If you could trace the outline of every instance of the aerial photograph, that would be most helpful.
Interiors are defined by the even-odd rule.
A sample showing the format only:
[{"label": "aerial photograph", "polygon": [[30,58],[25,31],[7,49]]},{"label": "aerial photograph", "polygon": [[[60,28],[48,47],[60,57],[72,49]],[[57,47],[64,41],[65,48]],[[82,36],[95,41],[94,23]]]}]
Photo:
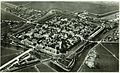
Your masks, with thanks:
[{"label": "aerial photograph", "polygon": [[0,72],[119,72],[119,2],[115,1],[1,1],[1,46],[0,53],[1,51],[0,58]]}]

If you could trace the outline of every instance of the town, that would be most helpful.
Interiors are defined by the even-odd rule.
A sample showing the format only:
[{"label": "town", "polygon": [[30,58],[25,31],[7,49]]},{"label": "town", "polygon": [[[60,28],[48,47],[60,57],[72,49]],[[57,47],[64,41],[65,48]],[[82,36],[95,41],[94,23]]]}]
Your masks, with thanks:
[{"label": "town", "polygon": [[[55,8],[47,10],[39,10],[25,6],[26,5],[30,3],[24,3],[24,2],[19,5],[14,4],[15,2],[12,3],[8,2],[2,2],[1,5],[1,16],[2,14],[1,21],[1,62],[0,71],[5,72],[15,72],[13,71],[22,72],[75,72],[86,72],[90,71],[91,72],[96,71],[101,72],[105,71],[106,72],[115,72],[119,71],[119,10],[110,11],[102,14],[97,14],[89,12],[85,10],[80,12],[71,12]],[[8,53],[9,58],[4,58],[6,57]]]}]

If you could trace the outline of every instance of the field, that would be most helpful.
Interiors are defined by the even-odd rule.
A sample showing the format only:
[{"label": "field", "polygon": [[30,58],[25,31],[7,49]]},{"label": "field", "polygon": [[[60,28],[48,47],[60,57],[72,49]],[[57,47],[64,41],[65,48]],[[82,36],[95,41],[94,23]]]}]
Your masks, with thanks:
[{"label": "field", "polygon": [[33,67],[29,67],[22,69],[16,71],[19,72],[37,72],[37,70]]},{"label": "field", "polygon": [[[119,71],[119,61],[115,57],[113,57],[113,55],[112,55],[100,44],[98,46],[95,47],[98,54],[99,55],[99,58],[97,61],[99,63],[99,69],[91,69],[86,66],[85,64],[82,67],[80,71],[82,71],[82,72],[99,72],[100,70],[101,72],[118,72]],[[112,44],[113,45],[113,47],[111,47],[112,49],[116,48],[117,49],[116,51],[118,51],[119,50],[118,47],[116,47],[116,44]],[[107,44],[105,47],[107,46],[107,47],[110,46],[110,45]],[[110,50],[111,52],[114,52],[115,50]],[[109,48],[110,49],[110,48]]]},{"label": "field", "polygon": [[22,68],[18,70],[15,71],[19,72],[55,72],[55,71],[51,69],[51,68],[44,64],[40,63],[39,63],[35,65],[34,65],[24,68]]},{"label": "field", "polygon": [[35,66],[39,67],[38,68],[40,72],[55,72],[53,70],[44,64],[41,64],[41,63]]},{"label": "field", "polygon": [[116,58],[119,58],[119,43],[102,43],[104,46],[114,54],[118,57]]},{"label": "field", "polygon": [[6,11],[1,10],[1,19],[4,20],[9,20],[16,21],[20,21],[23,20],[15,16],[10,14],[11,13],[4,12]]},{"label": "field", "polygon": [[63,10],[66,10],[74,12],[78,12],[86,10],[86,11],[99,14],[105,13],[111,11],[118,10],[119,8],[119,3],[113,2],[112,4],[111,2],[107,3],[95,2],[27,2],[29,3],[23,2],[9,2],[17,5],[21,5],[20,4],[27,6],[25,7],[29,7],[34,9],[43,10],[47,10],[45,11],[55,8]]},{"label": "field", "polygon": [[2,65],[13,59],[13,58],[17,56],[20,51],[12,50],[11,48],[7,48],[7,49],[2,47],[1,50],[1,63],[0,61],[1,65]]}]

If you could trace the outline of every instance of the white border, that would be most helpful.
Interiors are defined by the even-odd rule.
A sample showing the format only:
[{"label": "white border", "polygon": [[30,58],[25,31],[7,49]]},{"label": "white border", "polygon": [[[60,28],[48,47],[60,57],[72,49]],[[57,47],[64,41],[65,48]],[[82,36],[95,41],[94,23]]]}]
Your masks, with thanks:
[{"label": "white border", "polygon": [[[119,2],[119,0],[0,0],[0,8],[1,8],[1,3],[2,1],[64,1],[64,2],[75,2],[75,1],[95,1],[96,2],[96,1]],[[119,73],[120,72],[120,67],[119,67],[119,72],[78,72],[78,73]],[[12,73],[28,73],[28,72],[12,72]],[[0,35],[1,35],[1,25],[0,25]],[[0,72],[0,73],[10,73],[10,72]],[[53,72],[46,72],[46,73],[53,73]],[[120,4],[119,4],[119,10],[120,10]],[[39,72],[39,73],[45,73],[45,72]],[[1,15],[0,15],[0,20],[1,20]],[[119,35],[120,35],[120,30],[119,30]],[[120,55],[120,50],[119,50],[119,55]],[[119,61],[119,66],[120,66],[120,61]],[[71,73],[76,73],[76,72],[71,72]],[[1,46],[1,42],[0,42],[0,46]],[[36,73],[36,72],[32,72],[32,73]],[[0,10],[0,13],[1,13],[1,10]],[[119,41],[120,41],[120,38],[119,38]],[[120,59],[120,56],[119,56],[119,59]],[[59,72],[59,73],[62,73],[62,72]],[[66,72],[66,73],[69,73],[69,72]],[[1,40],[1,37],[0,37]],[[0,49],[1,52],[1,49]],[[119,28],[120,29],[120,27]],[[120,48],[120,46],[119,47]],[[120,13],[120,12],[119,12]],[[120,22],[120,21],[119,21]],[[119,44],[120,45],[120,44]],[[1,53],[0,53],[1,54]],[[0,59],[1,60],[1,59]],[[30,72],[31,73],[31,72]],[[58,72],[57,73],[58,73]],[[64,73],[64,72],[63,72]]]},{"label": "white border", "polygon": [[3,1],[108,1],[111,2],[109,1],[119,2],[119,0],[0,0]]}]

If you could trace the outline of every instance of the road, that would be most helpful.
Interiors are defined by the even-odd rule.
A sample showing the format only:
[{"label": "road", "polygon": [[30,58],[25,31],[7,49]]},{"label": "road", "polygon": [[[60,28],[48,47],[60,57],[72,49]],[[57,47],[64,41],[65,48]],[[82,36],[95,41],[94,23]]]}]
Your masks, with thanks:
[{"label": "road", "polygon": [[[102,32],[95,37],[95,39],[93,39],[93,43],[95,41],[95,42],[99,42],[99,44],[102,44],[100,42],[103,42],[101,40],[104,39],[107,35],[109,35],[114,29],[111,30],[109,32],[106,32],[105,34],[103,30]],[[79,66],[79,69],[77,70],[79,72],[81,71],[82,65],[84,65],[84,62],[85,62],[85,58],[84,61],[82,63],[79,63],[79,65],[76,65],[76,66]],[[106,48],[107,51],[109,51],[118,60],[118,58],[113,53]],[[97,46],[98,44],[95,45]],[[79,59],[81,61],[81,59]],[[80,65],[80,64],[82,64]],[[91,41],[90,42],[91,42]],[[108,42],[107,43],[108,43]],[[87,54],[86,55],[87,55]],[[85,57],[85,56],[84,57]],[[74,70],[73,70],[74,71]]]},{"label": "road", "polygon": [[[83,61],[81,60],[82,58],[81,59],[82,55],[80,55],[80,57],[78,59],[76,64],[78,64],[78,65],[75,65],[76,66],[80,65],[80,67],[79,67],[78,71],[80,71],[81,67],[83,65],[85,60]],[[20,55],[21,55],[8,62],[8,63],[5,64],[6,64],[0,67],[0,69],[4,68],[6,66],[14,61],[15,60],[22,56],[23,54]],[[108,49],[105,49],[110,53],[118,60],[114,55],[114,54],[112,53]],[[87,49],[85,54],[83,53],[85,57],[86,55],[89,50],[89,49]],[[75,71],[77,69],[76,67],[73,68],[72,71]],[[71,51],[71,54],[75,53],[76,52],[76,50],[74,52],[73,51]],[[82,65],[79,64],[78,63],[81,63],[79,61],[80,60],[81,62],[83,62]],[[37,71],[39,71],[36,65],[35,65],[36,70],[37,69]],[[27,52],[26,53],[28,53],[29,51]],[[80,48],[80,47],[77,47]],[[78,49],[77,50],[78,50]],[[32,50],[31,50],[32,51]],[[25,53],[25,52],[24,52]],[[69,56],[68,56],[69,57]],[[83,57],[84,58],[84,57]],[[75,69],[76,68],[76,69]]]},{"label": "road", "polygon": [[[119,61],[120,60],[116,59],[118,57],[115,57],[114,53],[113,52],[113,51],[107,49],[109,48],[107,48],[103,45],[104,46],[101,45],[102,43],[103,42],[99,43],[100,44],[95,47],[94,48],[96,52],[99,56],[99,58],[95,60],[98,64],[99,63],[97,66],[97,68],[93,69],[89,68],[88,66],[84,64],[86,62],[84,61],[81,67],[78,71],[79,72],[118,72],[119,68]],[[112,49],[116,49],[117,48],[112,48]],[[115,50],[117,51],[119,49]]]},{"label": "road", "polygon": [[[84,64],[87,58],[87,55],[86,56],[83,62],[80,66],[78,70],[76,71],[79,72],[80,72],[82,67]],[[87,54],[88,54],[91,52],[89,51],[95,48],[95,47],[99,45],[101,41],[99,41],[93,48],[89,50]]]},{"label": "road", "polygon": [[33,49],[30,49],[26,51],[21,54],[8,62],[1,66],[0,69],[1,70],[5,67],[12,63],[13,62],[19,60],[19,58],[28,53],[31,51],[33,51]]},{"label": "road", "polygon": [[[116,55],[104,46],[101,41],[98,41],[98,45],[97,43],[92,49],[93,49],[97,46],[100,45],[108,52],[117,60],[119,61],[119,59],[120,58],[116,57]],[[85,62],[87,58],[87,54],[86,57],[83,62],[80,66],[78,70],[77,71],[77,72],[81,72],[83,70],[81,70],[84,65]],[[89,55],[90,50],[88,53]],[[101,38],[101,40],[102,40],[102,39]]]},{"label": "road", "polygon": [[80,55],[78,55],[76,62],[74,66],[71,70],[71,72],[75,72],[79,69],[83,62],[86,56],[91,48],[97,44],[95,43],[93,43],[84,48],[82,52],[81,51]]},{"label": "road", "polygon": [[117,58],[115,59],[119,61],[119,60],[116,56],[116,55],[112,53],[114,52],[112,52],[105,47],[105,46],[100,43],[100,45],[104,47],[104,49],[108,51],[114,58]]}]

